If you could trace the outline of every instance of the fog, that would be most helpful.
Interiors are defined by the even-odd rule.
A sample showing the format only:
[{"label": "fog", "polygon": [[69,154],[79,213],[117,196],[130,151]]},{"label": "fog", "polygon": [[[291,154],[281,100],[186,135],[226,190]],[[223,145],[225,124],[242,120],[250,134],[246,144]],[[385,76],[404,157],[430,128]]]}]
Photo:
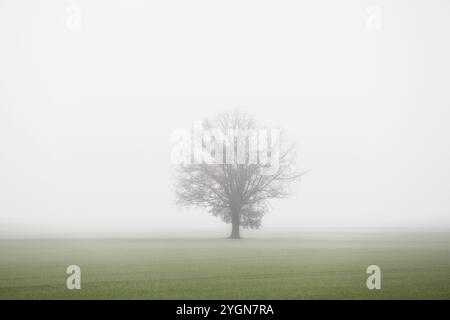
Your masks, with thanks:
[{"label": "fog", "polygon": [[304,228],[450,228],[450,2],[443,0],[381,1],[331,0],[309,1],[136,1],[112,1],[0,0],[0,236],[147,235],[203,230],[221,235],[230,227],[205,212],[178,208],[174,201],[171,133],[178,129],[190,128],[194,122],[227,110],[238,109],[252,114],[259,123],[269,126],[281,126],[299,146],[299,167],[307,171],[290,198],[272,202],[273,209],[264,217],[262,231]]}]

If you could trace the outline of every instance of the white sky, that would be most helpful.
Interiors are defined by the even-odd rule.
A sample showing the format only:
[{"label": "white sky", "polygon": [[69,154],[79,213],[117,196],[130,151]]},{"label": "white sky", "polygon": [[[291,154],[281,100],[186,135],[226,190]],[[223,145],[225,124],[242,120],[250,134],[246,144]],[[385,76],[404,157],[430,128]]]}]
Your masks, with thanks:
[{"label": "white sky", "polygon": [[[152,234],[155,230],[183,230],[227,228],[217,219],[195,210],[180,210],[174,205],[170,136],[175,129],[190,127],[193,122],[229,109],[248,111],[262,124],[282,126],[300,146],[300,167],[309,171],[290,199],[276,202],[263,222],[264,228],[329,227],[450,227],[450,4],[447,0],[379,1],[334,0],[306,1],[143,1],[132,0],[114,1],[0,0],[0,235],[108,234],[112,232]],[[369,16],[367,9],[371,4],[381,8],[381,31],[366,27]],[[81,9],[81,28],[73,28],[67,8],[74,5]]]}]

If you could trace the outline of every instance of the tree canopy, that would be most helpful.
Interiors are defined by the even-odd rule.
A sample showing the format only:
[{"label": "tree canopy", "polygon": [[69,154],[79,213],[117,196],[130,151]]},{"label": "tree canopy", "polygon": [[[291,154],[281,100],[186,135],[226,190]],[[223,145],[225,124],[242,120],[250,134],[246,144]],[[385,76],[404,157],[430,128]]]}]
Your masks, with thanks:
[{"label": "tree canopy", "polygon": [[261,226],[262,218],[269,208],[269,199],[282,198],[289,196],[288,186],[299,179],[304,174],[296,169],[296,149],[294,144],[287,144],[281,130],[264,127],[256,125],[252,117],[239,111],[234,111],[221,114],[211,120],[204,120],[197,129],[202,135],[195,137],[193,133],[185,137],[183,148],[184,160],[176,166],[176,200],[180,206],[204,208],[213,215],[221,218],[224,222],[233,224],[230,238],[240,238],[240,227],[257,229]]}]

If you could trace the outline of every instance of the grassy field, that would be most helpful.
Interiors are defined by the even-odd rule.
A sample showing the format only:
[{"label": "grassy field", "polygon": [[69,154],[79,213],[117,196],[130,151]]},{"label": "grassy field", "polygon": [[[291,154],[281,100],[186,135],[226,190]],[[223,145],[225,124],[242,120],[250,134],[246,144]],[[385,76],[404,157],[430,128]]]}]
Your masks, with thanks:
[{"label": "grassy field", "polygon": [[[450,299],[450,233],[380,233],[358,234],[353,233],[313,234],[232,240],[208,238],[165,239],[77,240],[0,240],[0,299],[215,299]],[[80,265],[82,272],[82,290],[66,290],[66,267],[72,264]],[[382,290],[368,290],[366,286],[366,267],[372,264],[380,265],[382,273]]]}]

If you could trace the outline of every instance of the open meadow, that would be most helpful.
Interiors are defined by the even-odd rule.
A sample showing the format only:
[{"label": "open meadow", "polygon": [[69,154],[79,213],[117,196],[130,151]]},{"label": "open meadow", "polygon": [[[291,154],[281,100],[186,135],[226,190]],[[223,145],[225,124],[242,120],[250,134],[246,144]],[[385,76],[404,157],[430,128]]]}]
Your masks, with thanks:
[{"label": "open meadow", "polygon": [[[374,233],[315,233],[248,238],[237,240],[214,238],[130,239],[46,239],[0,240],[0,299],[450,299],[450,232],[414,232],[378,232]],[[368,290],[366,286],[366,267],[373,264],[381,266],[382,290]],[[81,266],[81,290],[67,290],[66,285],[66,267],[73,264]]]}]

